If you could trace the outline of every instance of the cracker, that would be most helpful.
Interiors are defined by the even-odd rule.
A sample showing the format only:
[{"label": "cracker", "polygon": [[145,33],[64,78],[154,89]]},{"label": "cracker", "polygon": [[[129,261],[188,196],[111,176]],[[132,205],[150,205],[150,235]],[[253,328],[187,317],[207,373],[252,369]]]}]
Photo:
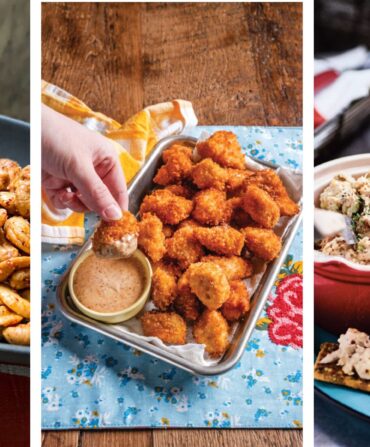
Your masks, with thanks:
[{"label": "cracker", "polygon": [[320,364],[320,361],[328,354],[338,349],[338,344],[326,342],[326,343],[321,344],[319,353],[316,360],[314,370],[314,375],[315,379],[322,381],[363,391],[370,393],[370,381],[362,379],[355,373],[354,375],[348,375],[344,373],[341,366],[336,365],[336,361],[331,363],[324,364]]}]

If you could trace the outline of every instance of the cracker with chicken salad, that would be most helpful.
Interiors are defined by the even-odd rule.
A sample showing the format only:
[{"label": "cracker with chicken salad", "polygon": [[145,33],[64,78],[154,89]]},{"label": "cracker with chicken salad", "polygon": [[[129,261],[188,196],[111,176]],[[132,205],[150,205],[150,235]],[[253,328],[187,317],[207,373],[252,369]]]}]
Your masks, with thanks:
[{"label": "cracker with chicken salad", "polygon": [[355,329],[349,328],[347,332],[339,337],[338,343],[323,343],[315,363],[314,375],[315,379],[322,381],[363,391],[370,392],[370,340],[368,335]]}]

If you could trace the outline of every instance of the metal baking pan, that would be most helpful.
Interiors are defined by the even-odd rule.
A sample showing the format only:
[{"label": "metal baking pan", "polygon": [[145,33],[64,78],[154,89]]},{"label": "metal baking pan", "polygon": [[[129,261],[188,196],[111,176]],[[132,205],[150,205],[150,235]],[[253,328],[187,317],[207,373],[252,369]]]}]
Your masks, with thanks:
[{"label": "metal baking pan", "polygon": [[[82,254],[91,247],[91,240],[87,241],[61,280],[57,290],[57,299],[61,312],[70,320],[144,352],[194,374],[205,375],[216,375],[225,373],[237,363],[245,350],[246,345],[254,329],[271,289],[288,252],[301,220],[301,211],[298,215],[294,216],[283,238],[283,245],[281,253],[276,260],[269,264],[260,283],[251,300],[251,309],[247,318],[238,324],[229,348],[217,365],[210,366],[196,365],[188,360],[163,350],[144,340],[134,338],[120,329],[120,324],[112,325],[95,321],[80,313],[71,300],[68,289],[68,278],[71,267]],[[130,211],[136,214],[144,196],[152,190],[154,186],[152,180],[161,162],[161,153],[175,142],[181,142],[194,147],[197,140],[191,137],[179,136],[166,138],[160,141],[153,150],[145,165],[132,181],[129,187]],[[271,168],[270,163],[265,164]]]},{"label": "metal baking pan", "polygon": [[314,150],[315,158],[317,158],[330,143],[339,142],[353,134],[370,119],[370,96],[352,103],[343,113],[318,127],[315,131],[314,138]]},{"label": "metal baking pan", "polygon": [[[22,166],[29,164],[30,158],[30,127],[28,123],[16,120],[6,117],[0,115],[0,158],[9,158],[17,161]],[[0,342],[0,362],[4,363],[24,365],[29,365],[30,361],[30,348],[27,346],[18,346]]]}]

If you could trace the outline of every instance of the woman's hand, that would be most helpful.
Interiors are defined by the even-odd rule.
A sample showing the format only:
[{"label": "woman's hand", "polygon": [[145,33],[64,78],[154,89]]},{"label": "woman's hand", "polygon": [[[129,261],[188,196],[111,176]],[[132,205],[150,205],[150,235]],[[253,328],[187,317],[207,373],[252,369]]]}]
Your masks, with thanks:
[{"label": "woman's hand", "polygon": [[88,210],[96,211],[104,220],[119,220],[122,216],[122,210],[126,210],[128,205],[128,199],[126,183],[116,152],[111,142],[103,136],[88,129],[76,122],[43,105],[42,112],[42,153],[43,187],[55,207],[60,209],[67,208],[80,212]]}]

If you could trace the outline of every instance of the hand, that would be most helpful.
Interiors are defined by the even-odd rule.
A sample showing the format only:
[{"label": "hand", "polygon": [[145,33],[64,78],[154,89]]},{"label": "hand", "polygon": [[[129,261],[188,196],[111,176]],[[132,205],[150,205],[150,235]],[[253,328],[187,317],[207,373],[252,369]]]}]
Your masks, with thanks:
[{"label": "hand", "polygon": [[122,210],[127,210],[128,198],[126,183],[119,161],[117,153],[109,140],[100,134],[93,132],[76,122],[43,105],[42,112],[42,154],[43,186],[48,196],[55,207],[60,209],[67,208],[80,212],[91,210],[96,212],[105,220],[119,220],[122,216]]}]

